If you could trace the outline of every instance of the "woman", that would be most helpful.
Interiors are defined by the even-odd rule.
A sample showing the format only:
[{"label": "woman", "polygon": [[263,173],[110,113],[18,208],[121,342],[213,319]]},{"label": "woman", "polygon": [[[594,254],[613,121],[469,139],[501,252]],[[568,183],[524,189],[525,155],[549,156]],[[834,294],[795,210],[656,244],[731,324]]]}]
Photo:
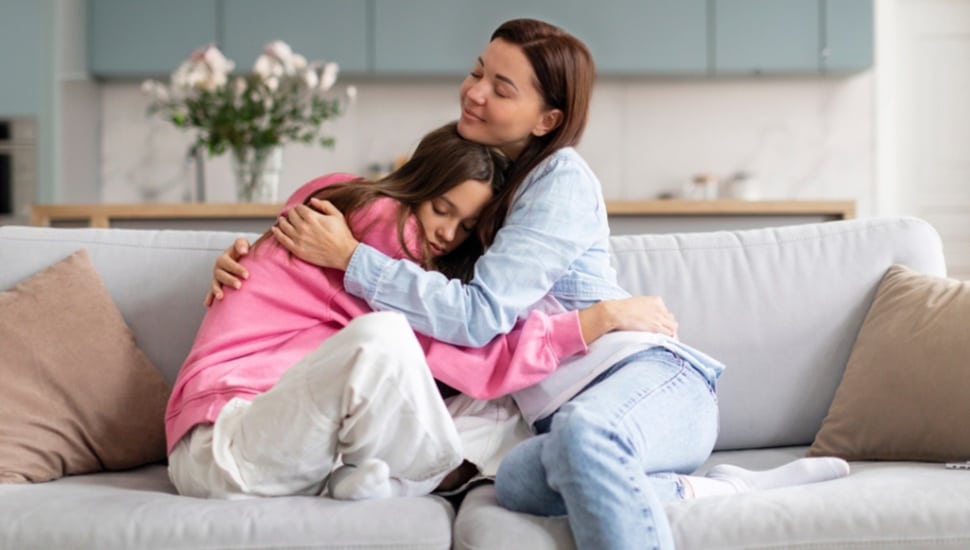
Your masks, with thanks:
[{"label": "woman", "polygon": [[[450,416],[459,416],[459,426],[473,424],[475,414],[505,415],[499,427],[508,438],[516,438],[517,415],[504,413],[500,404],[480,404],[462,395],[444,406],[431,376],[471,397],[492,398],[532,384],[552,371],[563,357],[586,350],[586,338],[594,339],[607,330],[605,319],[635,328],[639,322],[634,300],[623,305],[555,315],[533,312],[509,334],[481,348],[465,349],[415,336],[399,314],[370,314],[364,302],[343,292],[340,273],[311,265],[293,257],[272,238],[261,239],[246,263],[253,277],[247,287],[231,294],[207,312],[194,344],[177,378],[166,414],[172,480],[182,494],[211,497],[319,494],[339,457],[345,465],[330,477],[330,494],[341,499],[428,493],[458,464],[471,445],[460,439]],[[411,160],[385,179],[367,184],[343,173],[327,176],[304,185],[287,202],[290,208],[312,197],[324,197],[345,211],[357,237],[392,257],[463,278],[482,247],[477,238],[469,239],[484,207],[502,187],[504,160],[495,150],[463,140],[452,123],[425,136]],[[504,446],[479,447],[468,458],[487,471],[493,455]]]},{"label": "woman", "polygon": [[[478,227],[489,247],[475,265],[474,277],[467,283],[417,269],[352,239],[337,208],[316,202],[323,216],[302,207],[294,210],[272,230],[278,241],[295,255],[313,264],[344,270],[344,287],[376,310],[402,311],[415,331],[460,345],[477,346],[512,328],[517,318],[529,310],[562,311],[629,296],[619,287],[609,262],[607,217],[599,183],[575,149],[586,123],[594,75],[593,61],[583,42],[557,28],[536,20],[513,20],[500,25],[460,88],[461,114],[457,130],[467,139],[499,148],[512,160],[507,186],[487,209],[495,215],[484,217],[502,227],[488,240],[489,226]],[[706,479],[685,476],[705,461],[714,446],[718,423],[715,385],[724,365],[676,340],[677,323],[658,298],[649,304],[654,324],[642,334],[621,333],[592,345],[589,356],[568,362],[540,384],[516,395],[517,402],[539,434],[518,445],[503,461],[495,483],[499,502],[510,509],[541,515],[567,515],[578,548],[672,548],[673,538],[662,507],[667,500],[817,481],[847,474],[847,464],[836,459],[800,460],[771,472],[752,472],[734,467],[718,468]],[[232,260],[246,244],[238,241],[218,261],[210,297],[218,298],[220,283],[235,285],[246,275]]]}]

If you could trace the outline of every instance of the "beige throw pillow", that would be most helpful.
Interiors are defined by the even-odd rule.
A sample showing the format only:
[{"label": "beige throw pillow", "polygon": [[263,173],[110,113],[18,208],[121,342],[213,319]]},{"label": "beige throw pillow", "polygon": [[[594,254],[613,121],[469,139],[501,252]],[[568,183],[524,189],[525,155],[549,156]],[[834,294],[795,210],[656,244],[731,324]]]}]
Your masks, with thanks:
[{"label": "beige throw pillow", "polygon": [[65,475],[130,468],[165,458],[164,411],[170,387],[134,342],[134,337],[102,283],[85,250],[81,250],[0,294],[0,406],[0,483],[51,481]]},{"label": "beige throw pillow", "polygon": [[902,266],[892,266],[884,276],[852,350],[845,373],[823,424],[810,450],[809,455],[829,455],[858,460],[962,461],[970,458],[970,306],[970,283],[920,274]]}]

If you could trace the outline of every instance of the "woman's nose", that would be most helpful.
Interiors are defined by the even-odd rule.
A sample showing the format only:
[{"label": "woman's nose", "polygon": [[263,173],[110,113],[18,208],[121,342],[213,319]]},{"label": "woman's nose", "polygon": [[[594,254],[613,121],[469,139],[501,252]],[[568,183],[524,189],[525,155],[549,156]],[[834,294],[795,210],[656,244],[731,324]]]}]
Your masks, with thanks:
[{"label": "woman's nose", "polygon": [[484,81],[480,81],[471,85],[466,92],[466,97],[475,104],[482,104],[486,96],[484,85]]}]

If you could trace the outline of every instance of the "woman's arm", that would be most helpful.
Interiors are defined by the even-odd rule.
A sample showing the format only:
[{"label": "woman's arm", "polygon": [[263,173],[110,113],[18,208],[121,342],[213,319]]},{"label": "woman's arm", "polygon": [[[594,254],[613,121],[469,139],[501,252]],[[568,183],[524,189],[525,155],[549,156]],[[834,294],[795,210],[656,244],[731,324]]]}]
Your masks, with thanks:
[{"label": "woman's arm", "polygon": [[433,376],[451,387],[476,399],[489,399],[508,394],[539,382],[553,372],[565,358],[576,353],[585,352],[588,345],[603,335],[614,330],[636,330],[656,332],[676,337],[677,323],[660,298],[647,296],[601,302],[583,310],[550,315],[534,310],[509,333],[498,337],[484,347],[474,348],[457,346],[438,341],[422,335],[418,336]]},{"label": "woman's arm", "polygon": [[347,266],[344,282],[347,291],[366,300],[373,309],[402,312],[416,331],[450,343],[479,347],[512,329],[518,317],[546,295],[577,258],[608,234],[604,205],[598,181],[582,160],[572,151],[556,155],[549,163],[540,166],[524,184],[492,246],[477,262],[473,280],[467,284],[448,279],[439,273],[428,272],[411,262],[393,259],[365,244],[331,247],[352,252],[349,258],[331,258],[327,264],[306,255],[306,244],[318,240],[312,233],[319,230],[322,224],[340,220],[334,216],[321,223],[323,216],[304,209],[294,209],[287,224],[279,224],[284,233],[294,229],[303,247],[281,240],[295,255],[306,261],[329,267]]}]

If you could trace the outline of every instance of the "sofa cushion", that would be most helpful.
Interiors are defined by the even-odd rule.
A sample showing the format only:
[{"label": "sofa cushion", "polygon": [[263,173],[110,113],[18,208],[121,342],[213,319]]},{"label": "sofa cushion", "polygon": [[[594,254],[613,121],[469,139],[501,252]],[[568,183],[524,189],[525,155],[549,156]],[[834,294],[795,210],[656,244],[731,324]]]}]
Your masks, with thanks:
[{"label": "sofa cushion", "polygon": [[166,468],[160,465],[150,465],[135,470],[66,477],[49,483],[0,485],[0,549],[88,549],[107,550],[138,549],[142,550],[188,548],[203,549],[334,549],[338,548],[371,549],[449,549],[451,542],[451,526],[454,515],[450,504],[437,497],[415,497],[349,502],[317,497],[288,497],[233,500],[202,499],[180,496],[169,481]]},{"label": "sofa cushion", "polygon": [[82,249],[0,294],[0,376],[5,382],[0,408],[0,482],[37,482],[106,469],[126,469],[165,458],[163,415],[170,387],[135,344],[134,338],[92,266],[86,251]]},{"label": "sofa cushion", "polygon": [[[970,547],[970,523],[966,512],[970,509],[970,476],[968,472],[948,470],[941,464],[895,462],[853,462],[850,476],[834,481],[738,495],[669,502],[665,507],[678,549],[792,549],[898,548],[910,550]],[[546,518],[511,512],[500,507],[495,498],[493,485],[475,488],[465,499],[455,520],[454,550],[475,550],[487,548],[527,548],[531,550],[567,550],[575,547],[566,519],[560,516]],[[766,469],[805,455],[806,447],[716,452],[700,471],[718,463],[732,463],[755,469]]]},{"label": "sofa cushion", "polygon": [[912,218],[872,218],[750,230],[684,234],[616,236],[610,241],[620,284],[632,294],[659,295],[678,319],[680,340],[722,361],[728,367],[717,382],[721,419],[717,450],[800,445],[810,445],[820,427],[842,377],[853,344],[885,271],[896,262],[930,274],[945,274],[941,241],[935,230],[924,221]]},{"label": "sofa cushion", "polygon": [[[215,231],[148,230],[1,226],[0,234],[0,289],[9,286],[80,248],[87,249],[98,274],[133,332],[141,348],[168,382],[173,382],[193,342],[205,311],[202,302],[209,284],[215,259],[239,234]],[[252,240],[259,235],[242,234]]]},{"label": "sofa cushion", "polygon": [[970,457],[970,401],[970,283],[920,274],[898,264],[889,269],[882,281],[853,348],[846,370],[828,414],[810,450],[812,455],[832,455],[850,459],[914,460],[931,461],[964,461]]}]

